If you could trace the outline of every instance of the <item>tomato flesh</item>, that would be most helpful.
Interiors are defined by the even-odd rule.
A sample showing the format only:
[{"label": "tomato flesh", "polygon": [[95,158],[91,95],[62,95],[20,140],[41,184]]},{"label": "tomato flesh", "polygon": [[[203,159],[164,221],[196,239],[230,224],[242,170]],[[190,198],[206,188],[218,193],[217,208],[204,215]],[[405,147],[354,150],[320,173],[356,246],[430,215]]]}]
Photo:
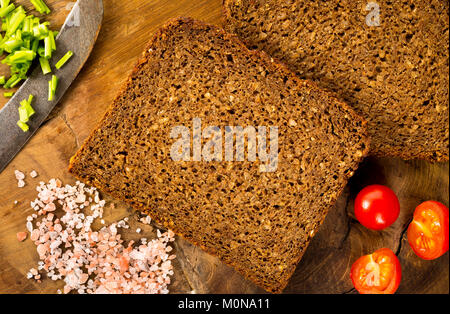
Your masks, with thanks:
[{"label": "tomato flesh", "polygon": [[428,260],[436,259],[446,253],[449,247],[449,211],[447,207],[441,203],[434,201],[428,201],[419,205],[415,210],[413,215],[413,219],[408,228],[407,233],[408,242],[416,255],[423,259]]},{"label": "tomato flesh", "polygon": [[387,248],[383,248],[374,252],[374,253],[360,257],[352,266],[351,271],[351,279],[357,291],[362,294],[393,294],[398,288],[401,278],[401,268],[399,260],[391,250]]},{"label": "tomato flesh", "polygon": [[354,205],[355,215],[358,221],[367,228],[375,230],[381,230],[389,226],[396,221],[400,212],[400,205],[397,197],[391,189],[382,185],[370,185],[361,190],[356,197]]}]

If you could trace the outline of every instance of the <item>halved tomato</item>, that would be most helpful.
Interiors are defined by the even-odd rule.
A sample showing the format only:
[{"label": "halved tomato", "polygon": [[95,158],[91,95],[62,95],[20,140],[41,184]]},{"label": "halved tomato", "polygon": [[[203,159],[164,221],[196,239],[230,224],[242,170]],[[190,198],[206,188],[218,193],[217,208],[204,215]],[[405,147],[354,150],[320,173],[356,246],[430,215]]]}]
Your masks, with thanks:
[{"label": "halved tomato", "polygon": [[418,206],[415,210],[413,215],[413,219],[408,228],[407,233],[408,242],[416,255],[423,259],[428,260],[436,259],[446,253],[449,248],[449,209],[441,203],[436,201],[426,201]]},{"label": "halved tomato", "polygon": [[354,286],[359,293],[364,294],[394,294],[396,290],[397,290],[401,280],[401,268],[400,263],[396,255],[389,248],[382,248],[371,254],[360,257],[352,266],[350,275]]}]

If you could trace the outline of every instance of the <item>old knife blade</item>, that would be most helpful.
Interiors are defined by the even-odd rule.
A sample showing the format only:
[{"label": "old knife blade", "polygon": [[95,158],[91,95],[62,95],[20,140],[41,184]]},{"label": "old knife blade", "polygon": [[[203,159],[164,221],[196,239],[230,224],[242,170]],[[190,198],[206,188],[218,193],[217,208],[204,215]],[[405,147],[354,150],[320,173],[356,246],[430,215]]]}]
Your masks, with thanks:
[{"label": "old knife blade", "polygon": [[[102,0],[78,0],[73,7],[59,33],[56,39],[57,49],[49,62],[54,70],[54,64],[70,49],[74,54],[70,61],[61,68],[53,72],[59,79],[58,89],[53,101],[48,101],[48,82],[51,78],[51,74],[43,75],[39,65],[34,69],[29,77],[5,106],[0,111],[0,174],[9,163],[38,129],[67,90],[80,71],[91,52],[99,33],[103,17],[103,5]],[[28,123],[29,127],[29,132],[23,132],[16,124],[19,119],[18,110],[21,101],[28,98],[31,93],[34,97],[33,106],[35,113]]]}]

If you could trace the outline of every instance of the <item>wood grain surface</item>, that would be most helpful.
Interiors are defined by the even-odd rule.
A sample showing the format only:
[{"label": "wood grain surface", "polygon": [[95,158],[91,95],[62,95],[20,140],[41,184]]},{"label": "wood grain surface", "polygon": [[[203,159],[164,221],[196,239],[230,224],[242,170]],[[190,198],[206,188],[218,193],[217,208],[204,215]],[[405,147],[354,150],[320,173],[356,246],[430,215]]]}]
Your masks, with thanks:
[{"label": "wood grain surface", "polygon": [[[99,121],[127,77],[151,35],[169,19],[179,16],[190,16],[219,26],[222,22],[221,0],[135,0],[131,1],[115,0],[104,0],[105,13],[103,26],[92,54],[81,73],[63,99],[33,138],[0,175],[0,293],[55,293],[64,283],[45,279],[39,284],[26,279],[27,270],[36,265],[38,257],[35,247],[29,240],[22,243],[17,241],[15,233],[25,230],[26,218],[32,211],[28,203],[36,198],[36,185],[51,178],[60,178],[64,183],[73,184],[76,180],[67,173],[67,165],[69,160]],[[397,293],[449,293],[449,253],[434,261],[424,261],[415,256],[407,242],[405,231],[411,219],[415,207],[422,201],[433,199],[449,205],[449,163],[433,164],[422,161],[404,161],[397,159],[367,158],[354,176],[312,242],[285,291],[287,293],[356,293],[349,278],[349,271],[352,264],[358,257],[382,247],[389,247],[399,256],[404,277]],[[193,290],[199,293],[264,293],[261,289],[244,279],[240,275],[211,256],[177,237],[174,281],[170,288],[172,293],[187,293]],[[376,232],[364,228],[355,220],[353,212],[353,201],[357,192],[364,186],[372,183],[387,184],[400,196],[401,212],[399,219],[388,229]],[[125,240],[154,236],[155,227],[140,225],[136,214],[127,205],[104,197],[117,205],[115,209],[105,210],[105,222],[111,222],[129,216],[134,231],[138,225],[144,232],[139,235],[131,231],[124,233]],[[46,0],[53,13],[44,18],[50,21],[53,29],[59,29],[68,13],[67,6],[72,0]],[[35,169],[40,175],[33,180],[27,175],[25,188],[18,188],[14,173],[15,168],[27,173]],[[29,7],[29,1],[13,1]],[[0,96],[0,108],[7,100],[1,97],[3,90]]]}]

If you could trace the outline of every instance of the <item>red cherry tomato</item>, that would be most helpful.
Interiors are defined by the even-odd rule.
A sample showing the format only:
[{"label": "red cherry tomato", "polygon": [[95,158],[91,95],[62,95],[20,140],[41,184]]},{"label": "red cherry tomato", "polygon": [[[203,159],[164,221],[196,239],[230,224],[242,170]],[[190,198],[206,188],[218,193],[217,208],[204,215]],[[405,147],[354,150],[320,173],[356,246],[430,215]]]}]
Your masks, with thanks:
[{"label": "red cherry tomato", "polygon": [[354,205],[355,215],[358,221],[367,228],[375,230],[380,230],[386,228],[396,221],[399,215],[400,209],[400,205],[397,197],[391,189],[382,185],[370,185],[361,190],[356,197]]},{"label": "red cherry tomato", "polygon": [[426,201],[418,206],[415,210],[413,215],[413,219],[408,228],[407,233],[408,242],[416,255],[423,259],[428,260],[436,259],[446,253],[449,248],[449,209],[444,205],[436,201]]},{"label": "red cherry tomato", "polygon": [[401,280],[401,268],[400,263],[396,255],[389,248],[382,248],[371,254],[360,257],[352,266],[350,275],[354,286],[359,293],[364,294],[394,294],[398,288]]}]

